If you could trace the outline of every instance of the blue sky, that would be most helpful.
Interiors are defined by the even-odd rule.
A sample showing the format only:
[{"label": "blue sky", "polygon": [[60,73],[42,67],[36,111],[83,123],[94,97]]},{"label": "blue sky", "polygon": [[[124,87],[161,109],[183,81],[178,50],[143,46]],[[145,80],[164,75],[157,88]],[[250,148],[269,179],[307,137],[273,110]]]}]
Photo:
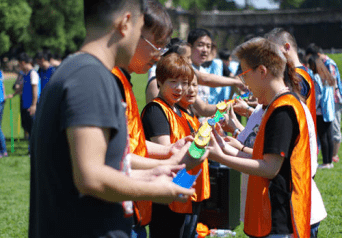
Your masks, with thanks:
[{"label": "blue sky", "polygon": [[[270,3],[270,0],[249,0],[250,4],[252,4],[255,8],[259,8],[276,9],[278,8],[278,4],[272,3]],[[245,0],[233,0],[235,1],[237,5],[242,6],[246,5],[245,4]]]}]

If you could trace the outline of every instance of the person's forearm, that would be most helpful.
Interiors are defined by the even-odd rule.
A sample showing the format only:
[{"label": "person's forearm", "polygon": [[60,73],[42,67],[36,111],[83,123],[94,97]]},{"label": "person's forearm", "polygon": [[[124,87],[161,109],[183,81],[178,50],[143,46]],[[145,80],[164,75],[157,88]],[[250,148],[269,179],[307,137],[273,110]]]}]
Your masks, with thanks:
[{"label": "person's forearm", "polygon": [[194,108],[199,115],[205,117],[209,117],[215,114],[217,110],[217,109],[216,105],[212,105],[205,102],[199,97],[197,96],[195,103],[193,104]]},{"label": "person's forearm", "polygon": [[38,100],[38,86],[36,85],[32,85],[32,104],[30,105],[35,106],[37,104]]},{"label": "person's forearm", "polygon": [[5,87],[3,82],[2,84],[3,89],[3,93],[6,97]]},{"label": "person's forearm", "polygon": [[[246,157],[237,157],[224,154],[222,156],[218,156],[214,155],[211,156],[210,159],[225,165],[240,172],[246,173],[247,174],[259,176],[268,178],[272,179],[275,175],[275,170],[270,168],[267,163],[263,160],[260,160],[250,159],[248,154]],[[242,156],[242,152],[238,152],[236,156]]]},{"label": "person's forearm", "polygon": [[226,77],[213,74],[204,73],[202,72],[196,71],[196,74],[198,78],[198,83],[201,85],[205,85],[211,87],[217,87],[232,86],[236,86],[239,82],[240,81],[234,78]]},{"label": "person's forearm", "polygon": [[19,86],[15,88],[15,92],[11,95],[13,96],[17,95],[18,93],[18,95],[22,93],[23,86],[21,85],[17,85]]},{"label": "person's forearm", "polygon": [[146,141],[146,142],[148,153],[149,158],[161,159],[165,159],[169,158],[171,154],[170,153],[170,146],[167,146],[163,145],[148,141]]},{"label": "person's forearm", "polygon": [[79,191],[84,195],[88,195],[96,197],[112,202],[117,202],[130,200],[134,201],[145,200],[151,200],[154,196],[157,197],[161,196],[160,192],[160,188],[156,188],[156,184],[142,180],[138,180],[130,177],[119,171],[112,168],[108,166],[102,166],[101,168],[97,168],[94,172],[92,177],[84,182],[81,186],[78,187]]},{"label": "person's forearm", "polygon": [[165,165],[170,164],[168,160],[161,159],[147,158],[146,158],[132,154],[131,157],[131,163],[132,169],[137,169],[144,170],[153,168],[161,165]]}]

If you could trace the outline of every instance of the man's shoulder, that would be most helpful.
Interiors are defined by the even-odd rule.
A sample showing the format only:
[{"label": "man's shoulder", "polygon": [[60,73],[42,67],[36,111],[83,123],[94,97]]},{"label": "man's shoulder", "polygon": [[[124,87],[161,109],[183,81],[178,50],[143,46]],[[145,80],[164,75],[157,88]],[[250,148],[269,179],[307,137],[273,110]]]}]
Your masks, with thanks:
[{"label": "man's shoulder", "polygon": [[82,79],[84,83],[88,80],[94,81],[95,79],[99,80],[108,79],[108,78],[113,79],[113,74],[96,58],[86,53],[75,53],[75,54],[68,56],[53,74],[53,78],[62,78],[71,80],[76,79]]}]

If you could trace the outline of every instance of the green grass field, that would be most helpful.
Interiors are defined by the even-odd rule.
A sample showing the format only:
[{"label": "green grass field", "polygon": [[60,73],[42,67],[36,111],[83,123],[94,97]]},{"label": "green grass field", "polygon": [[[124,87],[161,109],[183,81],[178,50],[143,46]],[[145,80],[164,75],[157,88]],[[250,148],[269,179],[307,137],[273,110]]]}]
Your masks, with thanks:
[{"label": "green grass field", "polygon": [[[6,101],[2,124],[2,129],[7,139],[7,149],[10,157],[0,158],[0,238],[27,237],[28,225],[29,197],[30,169],[30,160],[27,154],[27,148],[28,142],[22,138],[24,134],[19,122],[19,97],[15,97],[12,101],[13,120],[10,119],[10,100]],[[318,237],[322,238],[326,237],[331,238],[342,237],[342,159],[330,170],[318,170],[315,180],[323,198],[328,215],[328,217],[321,223]],[[147,79],[147,75],[133,75],[132,80],[134,90],[140,110],[145,106],[145,90]],[[6,94],[13,92],[11,90],[14,80],[5,80]],[[246,237],[243,232],[243,223],[234,229],[237,233],[236,237]],[[342,59],[340,54],[336,55],[328,55],[335,60],[340,67],[341,72]],[[11,121],[13,122],[13,131],[14,147],[11,148]],[[322,163],[321,155],[319,155],[318,162]],[[340,148],[339,158],[342,158],[342,153]],[[15,149],[12,153],[10,149]]]}]

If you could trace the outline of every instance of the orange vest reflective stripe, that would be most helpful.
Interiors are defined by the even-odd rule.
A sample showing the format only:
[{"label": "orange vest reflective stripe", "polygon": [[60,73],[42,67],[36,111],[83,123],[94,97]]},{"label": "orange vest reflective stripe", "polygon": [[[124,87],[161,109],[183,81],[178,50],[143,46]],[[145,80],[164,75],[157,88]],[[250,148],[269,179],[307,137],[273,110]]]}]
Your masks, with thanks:
[{"label": "orange vest reflective stripe", "polygon": [[[127,105],[126,109],[126,113],[128,124],[128,129],[130,144],[130,152],[143,157],[147,157],[147,153],[146,140],[136,100],[130,83],[123,72],[117,67],[112,69],[112,73],[117,76],[120,80],[123,86]],[[134,203],[134,211],[136,215],[137,221],[141,226],[147,225],[151,220],[151,211],[152,201],[138,201]]]},{"label": "orange vest reflective stripe", "polygon": [[314,122],[315,128],[315,130],[317,130],[316,117],[316,105],[315,90],[315,86],[313,81],[310,75],[304,70],[300,68],[295,68],[295,72],[301,75],[306,81],[309,84],[310,88],[306,100],[306,104],[310,111]]},{"label": "orange vest reflective stripe", "polygon": [[[169,105],[159,98],[155,98],[151,103],[156,103],[160,105],[164,112],[169,123],[170,129],[170,143],[174,143],[180,139],[185,137],[190,134],[190,129],[188,125],[187,120],[183,117],[178,115],[171,109]],[[170,204],[169,207],[172,211],[179,213],[192,213],[192,205],[191,198],[189,198],[189,200],[185,203],[175,201]],[[145,112],[145,110],[143,110],[142,115],[143,116]]]},{"label": "orange vest reflective stripe", "polygon": [[[209,174],[208,159],[205,159],[203,163],[200,164],[194,168],[188,171],[188,173],[194,175],[198,173],[201,168],[203,170],[197,179],[196,184],[194,187],[195,189],[195,193],[192,197],[192,201],[196,202],[200,202],[210,197],[210,181]],[[181,112],[183,116],[187,120],[194,131],[197,131],[200,125],[199,121],[195,115],[193,117],[187,113],[183,111],[181,111]]]},{"label": "orange vest reflective stripe", "polygon": [[[264,141],[265,127],[270,116],[276,108],[284,106],[290,106],[294,109],[298,123],[300,132],[298,137],[290,159],[291,171],[291,195],[290,206],[294,238],[310,238],[311,198],[311,157],[309,133],[306,118],[305,112],[301,103],[291,94],[287,94],[279,97],[271,104],[265,113],[260,125],[258,134],[257,134],[253,150],[253,159],[263,160],[263,153],[264,143],[269,143]],[[269,198],[269,186],[270,180],[259,176],[250,175],[249,177],[246,204],[244,226],[244,231],[247,235],[257,237],[263,237],[268,235],[271,231],[271,206]]]}]

